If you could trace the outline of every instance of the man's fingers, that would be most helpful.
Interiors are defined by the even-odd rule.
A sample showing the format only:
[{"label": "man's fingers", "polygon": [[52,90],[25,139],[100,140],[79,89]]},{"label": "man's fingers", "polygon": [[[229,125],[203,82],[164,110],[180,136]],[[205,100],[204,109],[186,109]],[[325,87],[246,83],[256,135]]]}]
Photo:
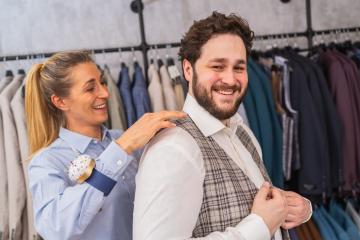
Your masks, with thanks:
[{"label": "man's fingers", "polygon": [[269,195],[270,188],[270,184],[268,182],[264,182],[262,186],[260,188],[257,194],[256,193],[256,198],[267,199],[268,193]]},{"label": "man's fingers", "polygon": [[298,197],[285,197],[287,198],[287,202],[289,206],[302,206],[304,203],[301,198],[300,200]]},{"label": "man's fingers", "polygon": [[294,192],[290,191],[284,191],[286,197],[302,197],[300,195]]},{"label": "man's fingers", "polygon": [[295,222],[285,222],[280,226],[285,229],[290,229],[295,227],[299,225],[300,224],[298,224]]},{"label": "man's fingers", "polygon": [[296,215],[290,213],[286,216],[285,221],[290,222],[299,222],[299,217]]}]

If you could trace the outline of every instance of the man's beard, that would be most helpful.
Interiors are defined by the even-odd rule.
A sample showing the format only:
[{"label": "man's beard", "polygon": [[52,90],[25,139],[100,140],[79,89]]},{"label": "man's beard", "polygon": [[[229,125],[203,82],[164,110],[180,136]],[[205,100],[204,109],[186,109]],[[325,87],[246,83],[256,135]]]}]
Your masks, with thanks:
[{"label": "man's beard", "polygon": [[216,118],[220,120],[224,120],[228,119],[234,115],[237,111],[241,103],[246,92],[246,88],[243,95],[239,96],[239,98],[235,100],[234,106],[230,109],[222,109],[218,108],[218,107],[211,97],[211,91],[214,90],[226,90],[230,89],[234,91],[234,92],[239,91],[241,91],[241,86],[238,85],[234,86],[230,86],[222,84],[223,85],[218,85],[212,86],[210,92],[210,97],[207,93],[205,88],[201,86],[198,82],[198,77],[196,71],[194,71],[193,83],[192,88],[194,95],[194,96],[198,103],[212,115]]}]

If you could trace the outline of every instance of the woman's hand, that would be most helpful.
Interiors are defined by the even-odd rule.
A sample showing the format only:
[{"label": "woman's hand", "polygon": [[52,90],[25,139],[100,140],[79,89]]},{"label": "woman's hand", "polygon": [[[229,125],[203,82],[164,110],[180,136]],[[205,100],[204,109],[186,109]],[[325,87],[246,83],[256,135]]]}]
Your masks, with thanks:
[{"label": "woman's hand", "polygon": [[179,118],[183,118],[187,116],[187,114],[183,112],[177,111],[159,111],[161,112],[149,113],[145,114],[128,129],[116,140],[116,143],[125,151],[129,154],[138,149],[142,147],[149,142],[152,137],[160,130],[164,128],[171,128],[177,126],[169,120],[174,120]]}]

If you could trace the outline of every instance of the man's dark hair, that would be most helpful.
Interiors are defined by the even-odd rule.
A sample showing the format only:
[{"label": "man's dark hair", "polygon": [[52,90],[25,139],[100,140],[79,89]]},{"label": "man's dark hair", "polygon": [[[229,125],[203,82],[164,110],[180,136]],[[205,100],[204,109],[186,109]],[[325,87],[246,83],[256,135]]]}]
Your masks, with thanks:
[{"label": "man's dark hair", "polygon": [[222,34],[226,34],[230,33],[239,36],[243,40],[246,50],[246,55],[248,58],[252,46],[252,42],[254,34],[248,25],[247,21],[234,14],[227,15],[214,11],[211,16],[201,20],[195,21],[188,31],[184,36],[181,41],[181,47],[180,45],[179,56],[182,63],[185,58],[194,66],[195,63],[201,54],[201,49],[204,44],[211,38],[217,35]]}]

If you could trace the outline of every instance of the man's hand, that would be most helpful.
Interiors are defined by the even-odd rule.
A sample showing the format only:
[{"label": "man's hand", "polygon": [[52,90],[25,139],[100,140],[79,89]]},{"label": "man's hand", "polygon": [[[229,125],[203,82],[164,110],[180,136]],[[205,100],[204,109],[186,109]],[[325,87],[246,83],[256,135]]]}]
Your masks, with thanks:
[{"label": "man's hand", "polygon": [[285,218],[288,214],[287,200],[284,192],[279,189],[272,188],[268,182],[265,182],[259,190],[254,199],[253,205],[251,210],[251,214],[252,213],[256,214],[262,218],[268,227],[270,232],[270,235],[273,236],[275,232],[284,222]]},{"label": "man's hand", "polygon": [[288,213],[286,217],[285,222],[280,226],[286,229],[290,229],[299,225],[305,222],[310,216],[312,212],[311,206],[310,202],[297,193],[289,191],[283,191],[284,195],[285,195],[288,207]]}]

